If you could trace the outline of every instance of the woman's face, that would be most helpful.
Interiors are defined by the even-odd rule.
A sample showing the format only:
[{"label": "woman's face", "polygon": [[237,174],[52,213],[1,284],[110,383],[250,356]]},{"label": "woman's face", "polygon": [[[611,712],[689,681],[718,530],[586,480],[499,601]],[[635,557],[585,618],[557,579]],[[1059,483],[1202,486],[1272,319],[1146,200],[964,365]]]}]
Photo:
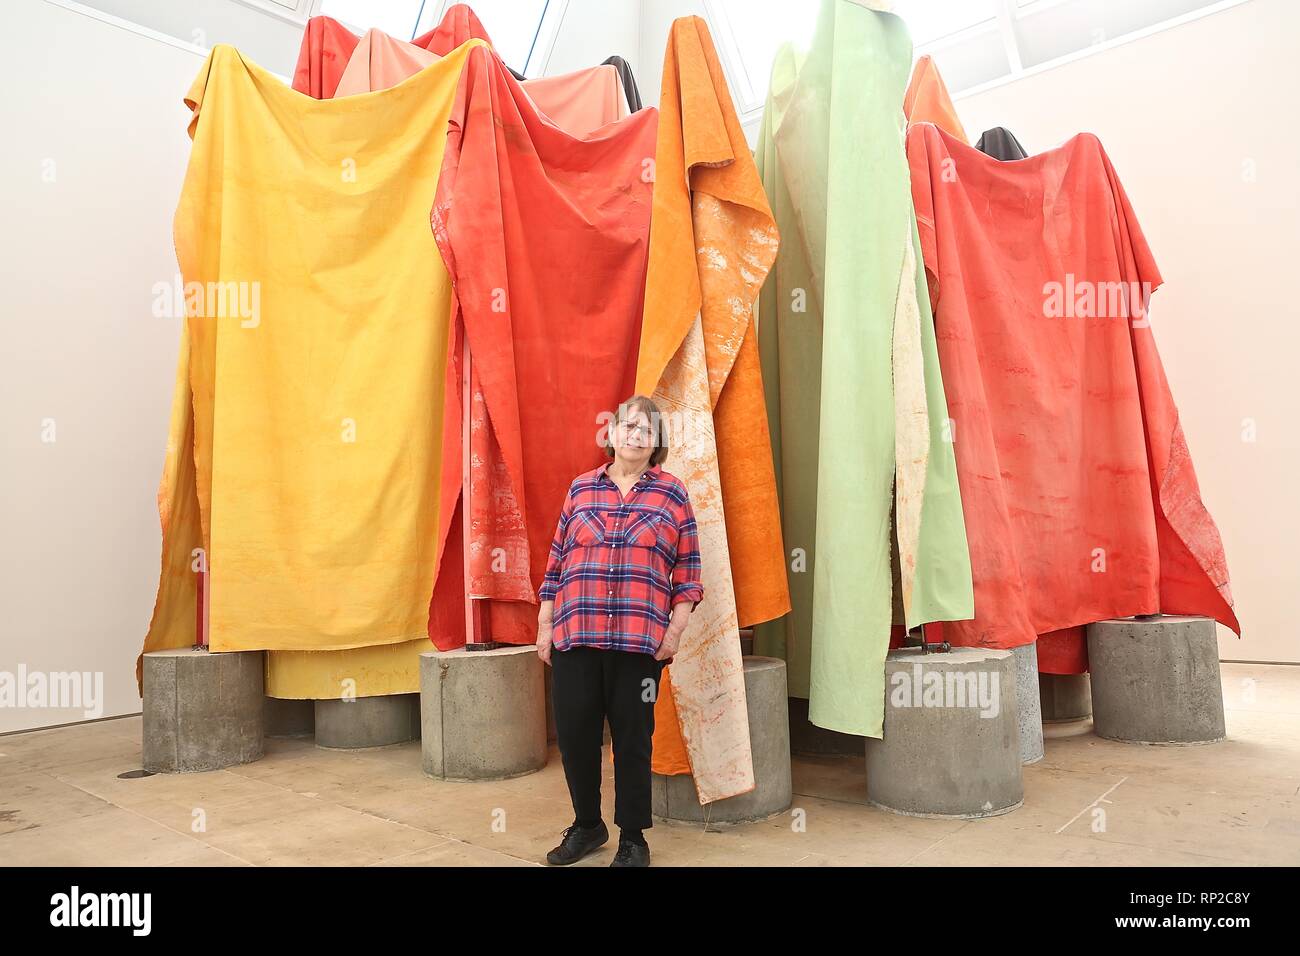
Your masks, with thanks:
[{"label": "woman's face", "polygon": [[622,420],[614,425],[613,442],[616,457],[628,468],[640,468],[648,461],[654,450],[654,434],[648,414],[640,410],[633,410]]}]

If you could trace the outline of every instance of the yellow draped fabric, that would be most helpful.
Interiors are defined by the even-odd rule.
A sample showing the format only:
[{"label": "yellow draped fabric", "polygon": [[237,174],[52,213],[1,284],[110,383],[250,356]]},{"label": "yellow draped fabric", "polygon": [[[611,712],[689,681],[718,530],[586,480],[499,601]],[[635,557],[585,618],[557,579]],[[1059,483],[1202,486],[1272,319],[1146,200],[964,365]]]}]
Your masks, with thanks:
[{"label": "yellow draped fabric", "polygon": [[471,42],[399,85],[367,96],[319,101],[294,91],[226,45],[215,47],[186,98],[193,111],[191,158],[175,222],[175,243],[187,294],[187,312],[160,504],[163,532],[162,576],[145,651],[189,645],[194,640],[194,570],[206,559],[209,574],[209,640],[213,651],[269,649],[290,652],[283,664],[320,657],[320,666],[283,678],[268,664],[268,693],[290,697],[328,697],[414,691],[416,653],[427,646],[428,607],[434,579],[444,373],[451,289],[429,225],[457,82]]}]

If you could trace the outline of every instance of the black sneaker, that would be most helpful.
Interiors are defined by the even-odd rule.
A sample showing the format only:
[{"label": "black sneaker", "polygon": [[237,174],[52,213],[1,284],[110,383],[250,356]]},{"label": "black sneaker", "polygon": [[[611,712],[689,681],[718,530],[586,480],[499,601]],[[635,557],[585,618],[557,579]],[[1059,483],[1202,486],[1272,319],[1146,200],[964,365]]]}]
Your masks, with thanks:
[{"label": "black sneaker", "polygon": [[598,826],[586,829],[573,825],[565,830],[560,845],[548,852],[546,859],[549,865],[564,866],[573,864],[601,847],[608,841],[609,835],[607,827],[602,821]]},{"label": "black sneaker", "polygon": [[626,841],[620,841],[618,849],[610,867],[648,867],[650,863],[650,848],[645,844]]}]

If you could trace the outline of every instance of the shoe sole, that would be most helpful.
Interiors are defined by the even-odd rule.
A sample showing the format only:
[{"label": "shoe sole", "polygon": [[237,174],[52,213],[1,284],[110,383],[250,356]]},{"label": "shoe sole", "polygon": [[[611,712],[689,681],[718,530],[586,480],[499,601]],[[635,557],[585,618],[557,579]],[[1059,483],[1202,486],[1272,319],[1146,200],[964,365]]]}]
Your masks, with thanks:
[{"label": "shoe sole", "polygon": [[605,840],[598,844],[593,846],[588,850],[579,856],[569,861],[553,861],[549,853],[547,857],[547,864],[551,866],[567,866],[575,864],[605,846],[609,841],[608,835]]}]

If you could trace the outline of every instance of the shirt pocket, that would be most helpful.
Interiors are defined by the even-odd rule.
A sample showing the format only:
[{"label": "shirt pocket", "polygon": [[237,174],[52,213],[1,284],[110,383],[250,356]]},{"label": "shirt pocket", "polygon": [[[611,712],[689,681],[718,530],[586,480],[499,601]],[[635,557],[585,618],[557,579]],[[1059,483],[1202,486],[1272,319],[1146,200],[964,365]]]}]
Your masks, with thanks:
[{"label": "shirt pocket", "polygon": [[662,512],[654,512],[640,516],[629,525],[627,532],[627,538],[629,545],[654,549],[664,560],[670,560],[675,555],[678,533],[675,523],[670,516]]},{"label": "shirt pocket", "polygon": [[600,507],[587,507],[576,509],[570,517],[567,532],[568,543],[581,547],[594,547],[604,543],[606,536],[606,521],[605,510]]}]

